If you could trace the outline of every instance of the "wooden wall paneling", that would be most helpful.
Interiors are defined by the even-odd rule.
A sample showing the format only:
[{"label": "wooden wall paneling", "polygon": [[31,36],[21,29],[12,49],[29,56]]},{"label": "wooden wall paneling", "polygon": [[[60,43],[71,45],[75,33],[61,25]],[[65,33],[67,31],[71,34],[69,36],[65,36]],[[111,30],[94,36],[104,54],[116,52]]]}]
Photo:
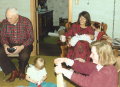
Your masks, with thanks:
[{"label": "wooden wall paneling", "polygon": [[68,0],[68,21],[71,22],[72,22],[72,0]]},{"label": "wooden wall paneling", "polygon": [[36,56],[37,52],[36,47],[37,49],[36,41],[37,43],[36,30],[37,29],[36,22],[36,8],[35,4],[36,0],[30,0],[30,17],[33,27],[34,37],[33,50],[31,56]]},{"label": "wooden wall paneling", "polygon": [[39,46],[39,32],[38,28],[39,30],[38,25],[38,10],[37,12],[38,8],[38,0],[35,0],[35,3],[36,7],[35,5],[36,11],[36,37],[37,41],[36,45],[37,49],[36,47],[37,55],[38,55],[40,51]]}]

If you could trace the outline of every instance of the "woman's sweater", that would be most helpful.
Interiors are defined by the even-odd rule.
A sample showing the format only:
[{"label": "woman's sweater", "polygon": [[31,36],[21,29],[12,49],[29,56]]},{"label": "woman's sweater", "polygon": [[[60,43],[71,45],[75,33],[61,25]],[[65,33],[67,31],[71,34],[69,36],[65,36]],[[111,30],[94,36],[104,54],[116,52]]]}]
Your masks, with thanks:
[{"label": "woman's sweater", "polygon": [[118,75],[117,71],[114,66],[110,65],[111,66],[105,66],[99,70],[97,70],[96,65],[97,64],[89,63],[90,62],[83,63],[76,61],[75,61],[74,65],[72,67],[75,71],[81,73],[86,74],[86,76],[81,74],[75,73],[72,74],[71,80],[78,85],[84,87],[118,87]]}]

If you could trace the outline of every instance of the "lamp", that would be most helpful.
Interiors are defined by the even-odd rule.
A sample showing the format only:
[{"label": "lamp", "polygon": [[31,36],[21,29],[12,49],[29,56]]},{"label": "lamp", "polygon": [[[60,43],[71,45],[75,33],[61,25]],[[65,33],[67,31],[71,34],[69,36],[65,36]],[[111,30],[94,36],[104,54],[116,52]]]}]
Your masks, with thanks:
[{"label": "lamp", "polygon": [[47,11],[47,7],[46,4],[47,0],[39,0],[39,4],[41,7],[41,9],[46,9]]}]

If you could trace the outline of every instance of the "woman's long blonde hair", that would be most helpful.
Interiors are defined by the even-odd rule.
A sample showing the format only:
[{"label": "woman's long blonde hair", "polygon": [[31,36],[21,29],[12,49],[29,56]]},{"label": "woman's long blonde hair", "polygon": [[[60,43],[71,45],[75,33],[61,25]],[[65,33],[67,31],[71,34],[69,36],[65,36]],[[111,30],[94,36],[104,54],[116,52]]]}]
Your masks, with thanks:
[{"label": "woman's long blonde hair", "polygon": [[108,65],[112,65],[116,63],[116,59],[113,53],[112,47],[111,46],[107,41],[103,40],[101,41],[96,41],[91,43],[91,47],[95,46],[96,48],[97,53],[99,56],[99,60],[98,61],[101,65],[105,66]]}]

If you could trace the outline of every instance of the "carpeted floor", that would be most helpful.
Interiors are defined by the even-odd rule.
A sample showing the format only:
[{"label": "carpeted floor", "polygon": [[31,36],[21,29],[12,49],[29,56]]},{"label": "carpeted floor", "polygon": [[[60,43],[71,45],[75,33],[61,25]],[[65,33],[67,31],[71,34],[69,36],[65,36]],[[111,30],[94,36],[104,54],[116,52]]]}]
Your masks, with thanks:
[{"label": "carpeted floor", "polygon": [[[45,62],[46,69],[48,74],[47,80],[45,81],[50,82],[56,83],[56,76],[54,72],[54,62],[53,64],[54,59],[58,57],[59,56],[38,56],[44,58]],[[0,72],[0,87],[19,87],[19,86],[23,87],[27,87],[28,83],[26,80],[21,80],[17,79],[13,82],[9,83],[9,82],[4,81],[7,77],[8,79],[8,76],[4,76],[3,72]],[[74,87],[70,82],[65,79],[65,83],[67,84],[67,87]],[[12,61],[16,64],[14,65],[18,66],[17,61],[17,59],[12,59]],[[35,57],[31,57],[29,63],[32,64]]]},{"label": "carpeted floor", "polygon": [[[46,37],[43,42],[40,42],[40,53],[39,57],[40,57],[44,58],[45,62],[46,69],[48,74],[47,80],[45,81],[50,82],[56,83],[56,76],[54,72],[54,64],[53,62],[55,58],[59,57],[60,53],[60,50],[58,44],[57,46],[57,42],[58,38],[54,37]],[[21,80],[17,79],[13,82],[10,83],[5,81],[6,77],[7,79],[9,75],[8,76],[4,76],[3,72],[0,72],[0,87],[26,87],[28,86],[28,82],[25,80]],[[67,83],[67,87],[75,87],[68,79],[64,78],[65,80],[66,85]],[[33,64],[33,60],[37,57],[31,57],[29,61],[30,64]],[[17,59],[12,59],[12,61],[16,64],[14,65],[18,66]],[[120,72],[119,74],[119,80],[120,78]]]},{"label": "carpeted floor", "polygon": [[[45,81],[50,82],[56,83],[56,76],[54,72],[54,64],[53,62],[55,58],[59,57],[60,53],[60,50],[58,45],[57,44],[57,40],[60,38],[56,37],[47,37],[45,38],[44,39],[44,40],[40,42],[40,53],[39,57],[40,57],[44,58],[45,62],[46,69],[48,74],[47,80]],[[4,73],[2,72],[0,72],[0,87],[20,87],[18,86],[22,87],[26,87],[28,86],[28,82],[25,80],[21,80],[17,79],[13,82],[10,83],[5,81],[5,79],[6,79],[10,76],[8,75],[9,76],[4,76]],[[69,81],[68,82],[66,78],[65,81],[67,85],[67,87],[74,87]],[[33,60],[37,57],[31,57],[29,61],[30,64],[33,64]],[[18,66],[18,62],[16,58],[11,60],[16,64],[14,65]]]},{"label": "carpeted floor", "polygon": [[57,43],[57,41],[60,39],[58,37],[54,37],[48,36],[46,37],[42,40],[41,40],[39,44],[40,48],[40,52],[39,53],[40,55],[51,56],[59,56],[61,52],[60,47]]},{"label": "carpeted floor", "polygon": [[53,44],[41,42],[40,45],[40,55],[51,56],[59,56],[61,51],[60,52],[60,48],[57,44]]}]

